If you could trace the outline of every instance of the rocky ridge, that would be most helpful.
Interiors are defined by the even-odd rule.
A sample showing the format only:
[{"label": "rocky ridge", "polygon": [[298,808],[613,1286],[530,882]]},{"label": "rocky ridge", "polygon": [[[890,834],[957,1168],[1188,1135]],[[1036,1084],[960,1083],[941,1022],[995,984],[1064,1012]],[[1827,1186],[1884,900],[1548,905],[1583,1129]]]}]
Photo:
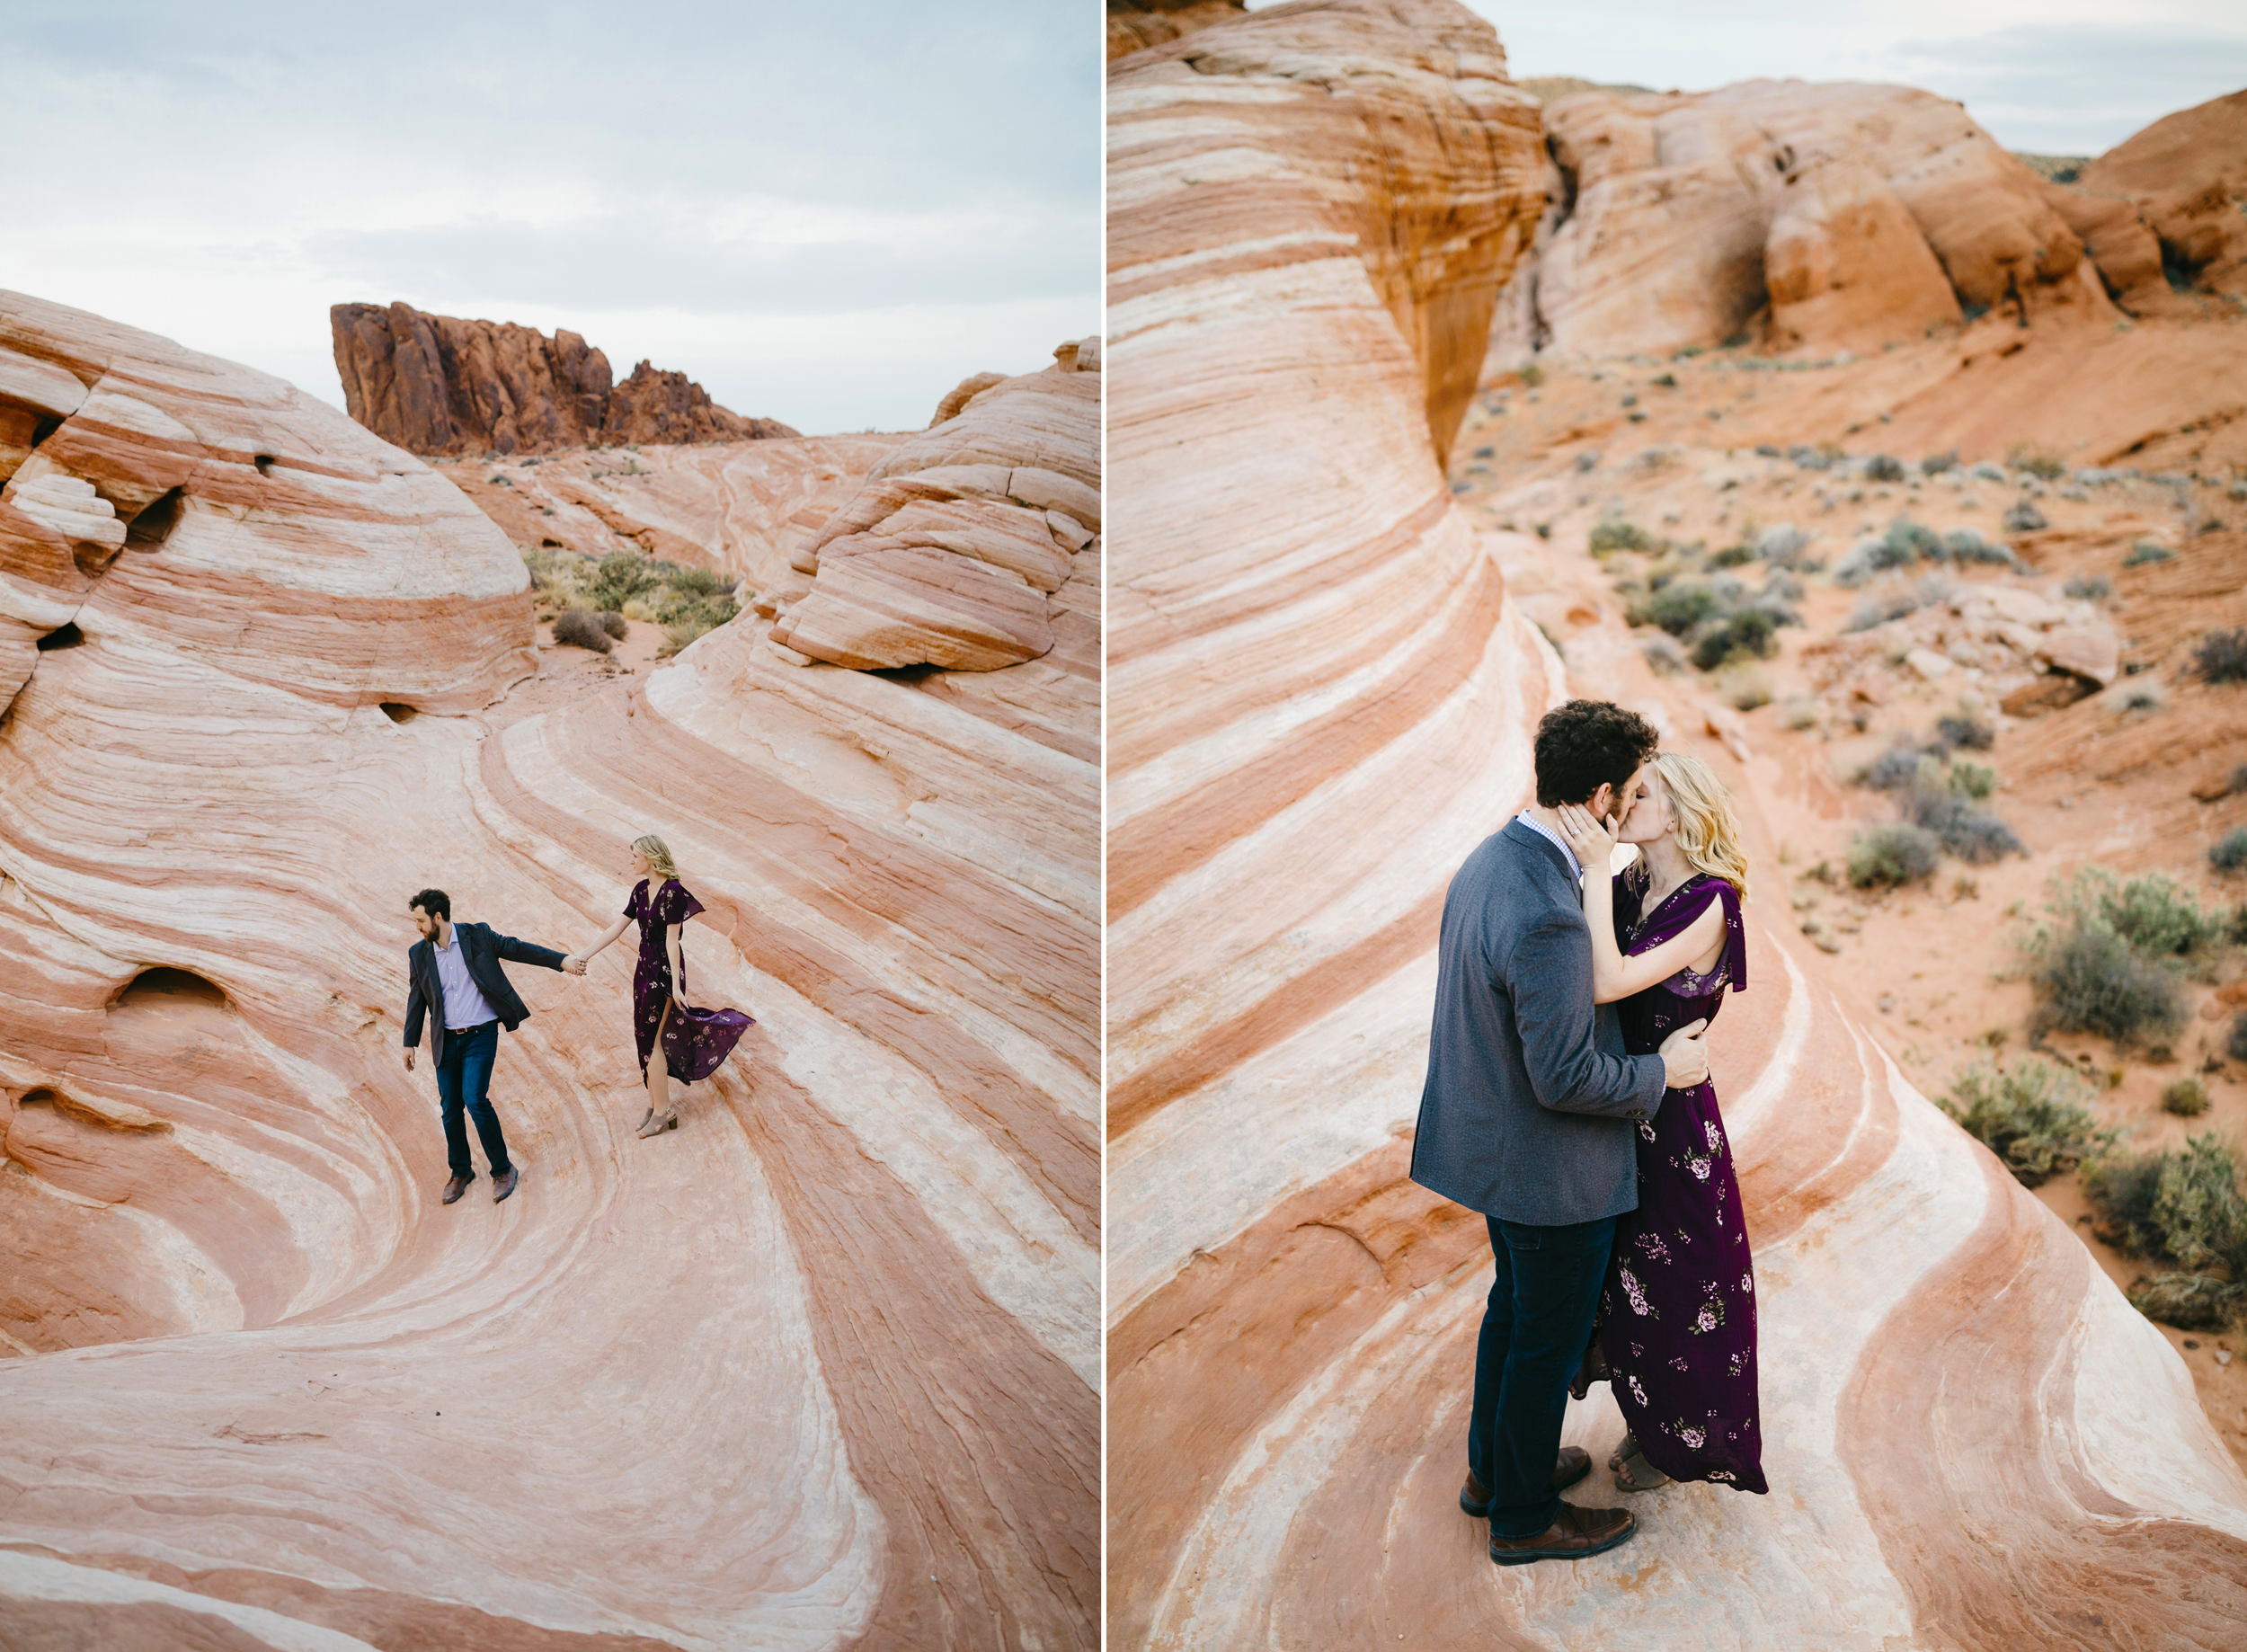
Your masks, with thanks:
[{"label": "rocky ridge", "polygon": [[714,404],[704,390],[682,373],[655,369],[645,360],[619,385],[604,353],[565,329],[550,337],[519,324],[427,315],[396,301],[390,305],[338,304],[330,310],[335,360],[351,417],[384,439],[421,456],[542,453],[599,444],[731,441],[792,437],[800,433],[776,421],[742,417]]},{"label": "rocky ridge", "polygon": [[[955,685],[783,662],[749,624],[721,626],[660,670],[580,682],[536,648],[525,569],[505,537],[439,474],[283,383],[79,312],[0,294],[0,422],[11,444],[0,507],[0,595],[18,642],[0,742],[0,1372],[7,1542],[0,1550],[0,1640],[23,1644],[681,1648],[1097,1642],[1097,688],[1044,661]],[[398,1061],[404,895],[434,882],[469,916],[567,947],[622,905],[625,842],[662,830],[709,912],[686,937],[690,981],[759,1018],[733,1062],[687,1095],[678,1132],[636,1141],[625,943],[581,979],[516,971],[534,1016],[506,1042],[494,1093],[525,1179],[510,1203],[435,1203],[444,1168],[428,1076]],[[1097,561],[1058,592],[1097,635]]]}]

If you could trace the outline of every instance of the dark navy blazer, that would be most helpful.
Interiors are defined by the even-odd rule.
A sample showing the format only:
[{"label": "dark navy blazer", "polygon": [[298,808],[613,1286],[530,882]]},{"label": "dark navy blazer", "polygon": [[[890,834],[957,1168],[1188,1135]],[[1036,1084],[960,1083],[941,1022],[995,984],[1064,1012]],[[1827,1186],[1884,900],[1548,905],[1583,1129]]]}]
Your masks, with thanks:
[{"label": "dark navy blazer", "polygon": [[[481,923],[454,923],[454,944],[460,947],[469,975],[506,1028],[511,1032],[530,1014],[500,967],[501,959],[561,970],[566,955],[497,933]],[[431,1021],[431,1059],[442,1061],[446,1027],[433,942],[424,939],[409,950],[409,988],[403,1044],[409,1048],[419,1046],[425,1013]]]}]

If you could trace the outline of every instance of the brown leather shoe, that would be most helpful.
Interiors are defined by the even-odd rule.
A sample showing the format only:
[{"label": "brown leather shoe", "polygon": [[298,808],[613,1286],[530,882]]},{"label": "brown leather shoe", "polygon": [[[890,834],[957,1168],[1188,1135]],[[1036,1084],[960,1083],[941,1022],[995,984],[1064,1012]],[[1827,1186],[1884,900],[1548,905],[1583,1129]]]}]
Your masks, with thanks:
[{"label": "brown leather shoe", "polygon": [[[1588,1476],[1592,1465],[1589,1454],[1583,1447],[1563,1446],[1559,1450],[1550,1484],[1556,1493]],[[1486,1518],[1489,1512],[1489,1494],[1470,1468],[1460,1495],[1460,1505],[1464,1512],[1475,1518]]]},{"label": "brown leather shoe", "polygon": [[509,1170],[496,1177],[493,1185],[493,1203],[504,1202],[512,1193],[518,1185],[519,1170],[511,1165]]},{"label": "brown leather shoe", "polygon": [[446,1185],[441,1195],[441,1203],[448,1205],[459,1200],[470,1182],[474,1179],[473,1176],[453,1175]]},{"label": "brown leather shoe", "polygon": [[1490,1560],[1500,1565],[1520,1565],[1547,1559],[1574,1559],[1601,1553],[1625,1541],[1635,1531],[1635,1518],[1628,1510],[1586,1508],[1563,1502],[1553,1524],[1544,1532],[1529,1538],[1509,1539],[1492,1534],[1488,1545]]}]

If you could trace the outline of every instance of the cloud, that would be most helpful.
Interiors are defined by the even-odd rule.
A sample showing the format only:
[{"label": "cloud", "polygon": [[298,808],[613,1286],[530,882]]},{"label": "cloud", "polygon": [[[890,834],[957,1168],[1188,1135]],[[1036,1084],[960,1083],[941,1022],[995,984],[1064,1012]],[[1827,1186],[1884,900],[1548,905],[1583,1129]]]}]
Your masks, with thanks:
[{"label": "cloud", "polygon": [[[641,353],[698,377],[722,403],[813,428],[917,427],[937,395],[970,370],[1038,366],[1056,342],[1098,326],[1100,21],[1089,6],[1005,0],[946,10],[864,0],[611,6],[408,3],[371,11],[297,4],[16,0],[6,29],[11,95],[0,106],[0,142],[15,156],[0,281],[280,373],[340,404],[325,313],[332,302],[406,300],[426,309],[580,331],[626,369]],[[778,351],[810,339],[836,352],[823,377],[790,354],[786,372],[760,375],[742,340]]]}]

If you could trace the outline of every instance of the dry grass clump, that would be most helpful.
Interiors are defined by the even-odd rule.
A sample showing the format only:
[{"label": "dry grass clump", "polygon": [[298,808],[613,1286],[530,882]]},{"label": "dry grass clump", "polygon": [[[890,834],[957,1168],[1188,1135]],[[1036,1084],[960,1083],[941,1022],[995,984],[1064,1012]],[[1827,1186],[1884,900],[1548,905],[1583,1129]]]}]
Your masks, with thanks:
[{"label": "dry grass clump", "polygon": [[564,615],[574,608],[587,610],[608,637],[621,640],[628,632],[627,621],[661,624],[665,629],[665,642],[658,650],[660,654],[671,654],[738,613],[730,579],[706,569],[688,568],[628,551],[617,551],[597,560],[564,550],[544,547],[523,554],[542,610]]},{"label": "dry grass clump", "polygon": [[2247,682],[2247,627],[2225,631],[2206,633],[2195,649],[2195,669],[2203,680],[2211,683]]},{"label": "dry grass clump", "polygon": [[554,637],[558,644],[582,647],[604,655],[608,653],[614,645],[599,616],[583,608],[572,608],[560,614],[554,622]]},{"label": "dry grass clump", "polygon": [[2057,936],[2040,929],[2023,943],[2035,965],[2031,978],[2039,999],[2034,1027],[2103,1035],[2118,1044],[2163,1044],[2179,1032],[2186,1014],[2178,976],[2188,964],[2203,964],[2225,935],[2227,914],[2202,911],[2190,893],[2160,874],[2120,883],[2101,868],[2087,868],[2047,903],[2065,925]]},{"label": "dry grass clump", "polygon": [[1847,875],[1852,887],[1868,889],[1887,886],[1901,887],[1932,875],[1938,863],[1939,843],[1932,834],[1913,824],[1899,822],[1878,826],[1852,839],[1848,857]]},{"label": "dry grass clump", "polygon": [[2241,828],[2234,830],[2210,848],[2208,855],[2211,865],[2220,872],[2234,872],[2247,866],[2247,828]]},{"label": "dry grass clump", "polygon": [[2168,1086],[2163,1093],[2162,1103],[2164,1111],[2178,1116],[2193,1117],[2206,1112],[2210,1104],[2206,1088],[2196,1079],[2188,1078]]},{"label": "dry grass clump", "polygon": [[2066,475],[2068,466],[2064,457],[2051,449],[2023,444],[2015,447],[2009,455],[2008,462],[2012,467],[2026,472],[2047,482],[2057,481]]},{"label": "dry grass clump", "polygon": [[1992,1150],[2022,1186],[2034,1187],[2056,1174],[2074,1169],[2092,1153],[2112,1145],[2113,1132],[2101,1129],[2086,1105],[2089,1093],[2079,1078],[2056,1063],[2031,1056],[2003,1070],[1989,1063],[1975,1063],[1956,1075],[1949,1096],[1938,1103],[1941,1109]]}]

